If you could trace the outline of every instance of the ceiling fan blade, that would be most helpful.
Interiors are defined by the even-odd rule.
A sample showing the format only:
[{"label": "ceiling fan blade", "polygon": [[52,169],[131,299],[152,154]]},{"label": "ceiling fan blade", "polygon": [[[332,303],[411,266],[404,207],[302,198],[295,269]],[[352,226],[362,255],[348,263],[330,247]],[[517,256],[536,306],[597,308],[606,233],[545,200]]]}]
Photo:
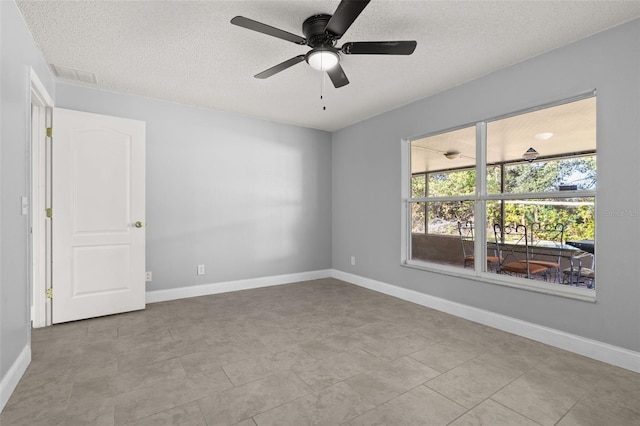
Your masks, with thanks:
[{"label": "ceiling fan blade", "polygon": [[383,42],[357,42],[345,43],[340,50],[345,54],[377,54],[400,55],[411,55],[414,51],[417,45],[417,41],[387,41]]},{"label": "ceiling fan blade", "polygon": [[327,24],[325,30],[334,35],[337,39],[341,38],[355,20],[368,4],[371,0],[342,0],[341,2]]},{"label": "ceiling fan blade", "polygon": [[231,21],[232,24],[255,31],[275,37],[298,44],[302,45],[306,44],[306,39],[294,34],[288,32],[251,19],[240,16],[236,16]]},{"label": "ceiling fan blade", "polygon": [[335,88],[340,88],[350,83],[344,71],[339,63],[327,71],[327,75],[328,74]]},{"label": "ceiling fan blade", "polygon": [[254,77],[260,79],[265,79],[290,67],[300,62],[304,61],[306,55],[299,55],[295,57],[283,62],[268,69],[260,73],[255,75]]}]

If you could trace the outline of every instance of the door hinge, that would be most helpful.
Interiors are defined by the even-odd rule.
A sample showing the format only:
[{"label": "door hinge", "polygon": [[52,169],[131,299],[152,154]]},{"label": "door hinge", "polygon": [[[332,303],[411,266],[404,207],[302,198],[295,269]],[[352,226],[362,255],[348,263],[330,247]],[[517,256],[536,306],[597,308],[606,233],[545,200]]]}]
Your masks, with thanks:
[{"label": "door hinge", "polygon": [[52,136],[52,127],[47,127],[46,130],[46,137],[47,137],[51,138]]},{"label": "door hinge", "polygon": [[53,299],[53,289],[51,288],[47,289],[46,290],[46,299],[51,300],[49,299]]},{"label": "door hinge", "polygon": [[52,218],[52,208],[46,208],[46,217],[48,218]]}]

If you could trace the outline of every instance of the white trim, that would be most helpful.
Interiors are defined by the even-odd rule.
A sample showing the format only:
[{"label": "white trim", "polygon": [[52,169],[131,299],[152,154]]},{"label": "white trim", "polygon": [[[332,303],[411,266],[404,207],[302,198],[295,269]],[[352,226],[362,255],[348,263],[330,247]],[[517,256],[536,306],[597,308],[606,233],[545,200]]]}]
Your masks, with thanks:
[{"label": "white trim", "polygon": [[596,302],[596,293],[593,289],[582,288],[529,279],[502,274],[497,274],[489,272],[479,272],[470,269],[454,266],[444,264],[430,263],[414,260],[408,260],[402,262],[400,266],[415,269],[477,281],[489,284],[511,287],[546,294],[594,303]]},{"label": "white trim", "polygon": [[321,270],[257,278],[242,280],[205,284],[164,290],[146,291],[146,303],[153,303],[186,298],[229,292],[243,290],[272,286],[331,277],[332,271],[328,269],[326,270]]},{"label": "white trim", "polygon": [[[32,327],[37,328],[47,326],[46,315],[46,300],[45,293],[46,267],[45,216],[46,192],[45,188],[46,184],[45,134],[46,122],[45,107],[37,105],[32,97],[31,136],[31,164],[30,169],[31,173],[30,204],[30,222],[31,232],[30,236],[31,294],[31,311]],[[36,96],[33,89],[32,96]]]},{"label": "white trim", "polygon": [[29,225],[31,229],[29,250],[31,315],[32,326],[36,328],[51,325],[51,302],[45,298],[45,292],[48,285],[49,261],[51,254],[47,244],[50,240],[50,220],[45,217],[45,208],[47,207],[48,195],[47,187],[50,183],[47,162],[51,159],[48,157],[47,138],[44,128],[51,125],[50,115],[54,102],[35,70],[30,68],[30,95],[31,112],[37,111],[37,117],[31,116],[29,120],[30,124],[30,172],[29,176],[30,194],[30,212]]},{"label": "white trim", "polygon": [[[401,139],[401,171],[402,169],[401,178],[400,191],[402,204],[401,202],[401,227],[400,231],[401,239],[401,262],[412,257],[411,250],[411,241],[412,236],[411,229],[411,203],[403,200],[408,200],[411,195],[410,191],[411,185],[411,145],[409,139]],[[408,228],[409,232],[406,231]]]},{"label": "white trim", "polygon": [[30,79],[31,89],[35,91],[37,95],[38,106],[47,106],[52,107],[54,104],[52,97],[49,94],[44,85],[33,68],[30,68]]},{"label": "white trim", "polygon": [[31,361],[31,345],[26,345],[21,353],[0,382],[0,411],[2,411],[26,370]]},{"label": "white trim", "polygon": [[562,331],[473,307],[382,282],[333,269],[332,277],[359,286],[447,313],[540,342],[636,372],[640,373],[640,352],[630,350]]},{"label": "white trim", "polygon": [[[475,184],[475,194],[478,199],[473,204],[474,218],[474,222],[478,224],[486,223],[486,200],[482,199],[486,194],[487,160],[487,126],[485,122],[480,122],[475,125],[476,135],[476,160],[475,171],[476,175]],[[490,240],[486,237],[486,227],[480,226],[475,226],[476,229],[471,231],[471,235],[473,238],[474,261],[473,266],[476,275],[481,274],[487,266],[487,246],[486,242]],[[462,239],[462,231],[459,229],[460,235]],[[428,230],[428,224],[424,227]],[[466,258],[463,265],[466,266]]]}]

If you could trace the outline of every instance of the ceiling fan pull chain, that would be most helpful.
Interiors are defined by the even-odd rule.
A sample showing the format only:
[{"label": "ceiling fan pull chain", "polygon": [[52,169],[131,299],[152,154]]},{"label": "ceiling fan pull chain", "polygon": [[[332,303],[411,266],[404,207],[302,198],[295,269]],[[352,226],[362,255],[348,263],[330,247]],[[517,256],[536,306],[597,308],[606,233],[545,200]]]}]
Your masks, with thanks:
[{"label": "ceiling fan pull chain", "polygon": [[[325,72],[321,72],[321,88],[320,99],[323,100],[324,89],[325,85]],[[324,104],[322,108],[324,110],[326,110],[326,106]]]}]

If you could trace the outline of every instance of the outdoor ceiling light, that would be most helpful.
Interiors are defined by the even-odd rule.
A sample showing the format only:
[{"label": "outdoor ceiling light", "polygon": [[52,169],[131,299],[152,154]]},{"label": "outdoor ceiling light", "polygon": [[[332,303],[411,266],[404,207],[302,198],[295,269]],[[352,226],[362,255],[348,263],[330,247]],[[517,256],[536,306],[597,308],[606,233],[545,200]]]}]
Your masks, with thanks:
[{"label": "outdoor ceiling light", "polygon": [[338,64],[339,60],[338,53],[333,51],[319,48],[311,51],[307,54],[305,59],[310,66],[315,69],[321,71],[325,71],[330,69],[334,67]]},{"label": "outdoor ceiling light", "polygon": [[554,134],[550,132],[546,132],[542,133],[539,133],[533,136],[537,139],[540,140],[547,140],[554,136]]},{"label": "outdoor ceiling light", "polygon": [[523,154],[523,158],[531,163],[532,162],[539,156],[539,153],[532,147],[531,147]]},{"label": "outdoor ceiling light", "polygon": [[455,151],[448,151],[443,154],[447,159],[451,160],[456,159],[460,157],[460,153],[461,152],[453,150]]}]

